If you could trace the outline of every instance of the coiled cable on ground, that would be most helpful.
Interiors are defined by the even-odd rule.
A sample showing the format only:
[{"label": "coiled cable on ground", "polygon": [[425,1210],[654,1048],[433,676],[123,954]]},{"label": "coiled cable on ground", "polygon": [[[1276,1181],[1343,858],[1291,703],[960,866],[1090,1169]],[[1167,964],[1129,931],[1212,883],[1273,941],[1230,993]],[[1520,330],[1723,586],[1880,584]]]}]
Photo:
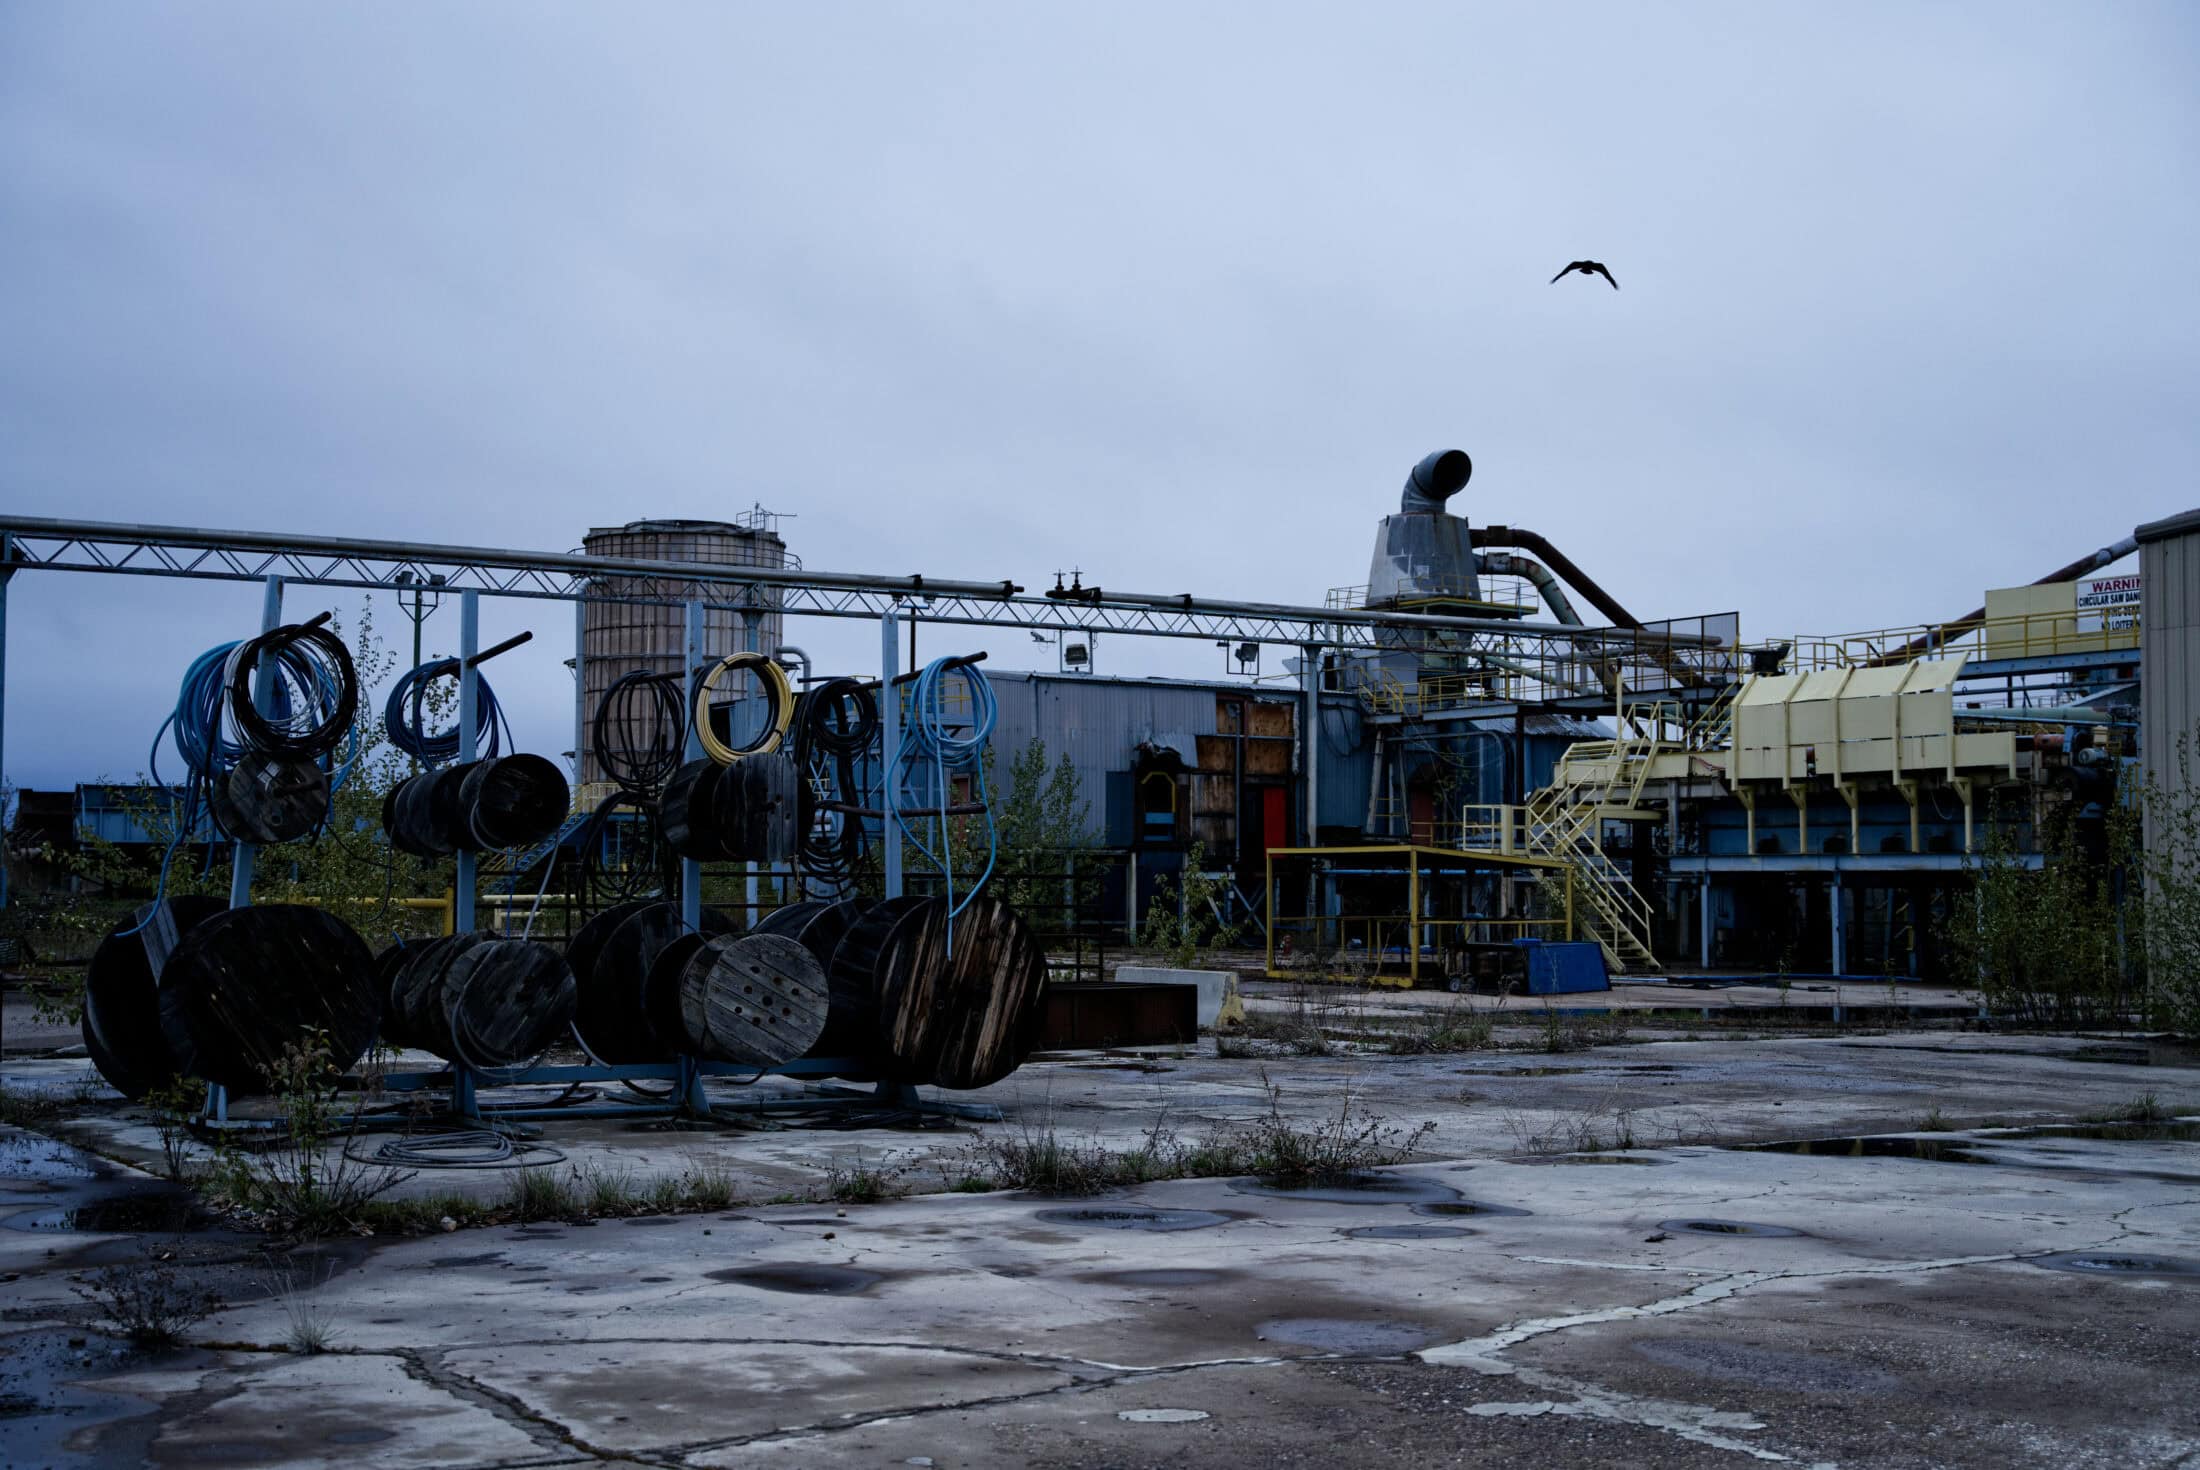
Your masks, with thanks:
[{"label": "coiled cable on ground", "polygon": [[[762,653],[737,653],[721,660],[697,681],[692,702],[694,728],[706,756],[719,766],[728,766],[743,758],[768,754],[776,750],[785,736],[793,714],[794,696],[785,668]],[[756,676],[762,687],[768,705],[760,733],[748,745],[733,748],[718,738],[710,720],[711,697],[720,680],[729,673],[745,669]]]},{"label": "coiled cable on ground", "polygon": [[385,1142],[366,1154],[354,1152],[355,1144],[347,1143],[343,1155],[354,1162],[407,1169],[454,1169],[520,1167],[564,1162],[567,1156],[559,1149],[545,1144],[515,1139],[500,1130],[483,1128],[455,1130],[407,1136]]},{"label": "coiled cable on ground", "polygon": [[[997,858],[998,835],[985,782],[984,755],[998,717],[997,701],[989,681],[968,662],[942,657],[931,662],[917,675],[904,704],[899,748],[890,759],[887,779],[899,782],[895,822],[924,858],[942,873],[948,908],[945,939],[952,953],[953,921],[990,879]],[[983,807],[985,859],[981,872],[958,901],[955,890],[954,859],[947,808],[952,802],[954,775],[968,776],[970,799]],[[968,719],[950,718],[945,690],[949,679],[960,679],[968,690]],[[936,852],[915,832],[906,812],[935,808]],[[955,734],[957,726],[967,726],[968,734]]]},{"label": "coiled cable on ground", "polygon": [[[461,676],[462,662],[455,657],[426,662],[406,672],[396,681],[384,706],[383,719],[388,741],[399,751],[429,766],[455,760],[463,747],[457,718],[445,729],[431,732],[425,728],[426,712],[421,698],[426,686],[439,678]],[[502,747],[499,731],[504,718],[488,680],[477,673],[476,724],[476,750],[479,759],[496,759]]]},{"label": "coiled cable on ground", "polygon": [[687,719],[678,675],[635,671],[620,678],[605,691],[592,715],[592,748],[605,774],[625,791],[654,797],[683,763]]}]

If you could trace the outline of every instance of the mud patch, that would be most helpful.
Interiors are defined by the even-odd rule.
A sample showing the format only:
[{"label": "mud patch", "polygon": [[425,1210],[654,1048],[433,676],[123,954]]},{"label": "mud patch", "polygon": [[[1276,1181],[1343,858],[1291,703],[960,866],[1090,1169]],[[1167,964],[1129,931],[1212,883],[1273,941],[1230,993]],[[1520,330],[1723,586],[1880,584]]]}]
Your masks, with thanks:
[{"label": "mud patch", "polygon": [[1324,1352],[1356,1356],[1401,1356],[1437,1341],[1441,1335],[1419,1324],[1385,1320],[1306,1317],[1278,1319],[1260,1323],[1257,1330],[1263,1340],[1310,1348]]},{"label": "mud patch", "polygon": [[1153,1268],[1087,1274],[1080,1279],[1098,1283],[1146,1289],[1181,1289],[1220,1285],[1237,1279],[1240,1273],[1223,1270],[1191,1268]]},{"label": "mud patch", "polygon": [[13,1214],[4,1222],[7,1228],[19,1230],[126,1234],[188,1231],[208,1222],[189,1192],[165,1186],[87,1200],[74,1206]]},{"label": "mud patch", "polygon": [[2062,1252],[2029,1259],[2030,1264],[2046,1269],[2095,1275],[2143,1278],[2200,1280],[2200,1261],[2182,1258],[2141,1255],[2110,1251]]},{"label": "mud patch", "polygon": [[1893,1374],[1823,1354],[1763,1349],[1737,1343],[1686,1338],[1653,1338],[1629,1344],[1635,1354],[1661,1366],[1722,1382],[1802,1394],[1887,1392],[1902,1382]]},{"label": "mud patch", "polygon": [[1092,1228],[1169,1232],[1208,1228],[1229,1223],[1231,1217],[1218,1212],[1190,1209],[1166,1209],[1124,1205],[1095,1205],[1046,1209],[1035,1212],[1034,1218],[1046,1223]]},{"label": "mud patch", "polygon": [[1247,1177],[1230,1181],[1230,1188],[1235,1192],[1325,1203],[1353,1205],[1417,1204],[1458,1199],[1458,1192],[1449,1185],[1417,1176],[1371,1172],[1336,1181],[1311,1185],[1284,1185]]},{"label": "mud patch", "polygon": [[1339,1232],[1347,1238],[1366,1240],[1421,1240],[1472,1237],[1480,1233],[1467,1227],[1439,1225],[1396,1224],[1358,1227]]},{"label": "mud patch", "polygon": [[1756,1238],[1797,1238],[1804,1233],[1797,1230],[1770,1224],[1709,1218],[1685,1218],[1659,1221],[1659,1229],[1678,1234]]},{"label": "mud patch", "polygon": [[1485,1217],[1529,1217],[1533,1212],[1527,1209],[1468,1199],[1457,1199],[1414,1205],[1413,1212],[1420,1215],[1438,1217],[1480,1216]]},{"label": "mud patch", "polygon": [[885,1279],[883,1273],[829,1265],[786,1263],[722,1269],[704,1273],[711,1280],[782,1293],[813,1295],[849,1295],[862,1294]]}]

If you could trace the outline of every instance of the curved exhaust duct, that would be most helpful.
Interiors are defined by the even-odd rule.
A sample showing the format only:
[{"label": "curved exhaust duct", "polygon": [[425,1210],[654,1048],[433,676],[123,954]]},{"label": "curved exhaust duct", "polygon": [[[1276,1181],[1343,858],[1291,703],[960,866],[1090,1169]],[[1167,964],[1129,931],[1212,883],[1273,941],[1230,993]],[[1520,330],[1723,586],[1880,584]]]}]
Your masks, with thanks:
[{"label": "curved exhaust duct", "polygon": [[1467,519],[1446,512],[1444,504],[1467,484],[1472,472],[1471,458],[1463,451],[1451,449],[1430,453],[1412,468],[1402,490],[1399,511],[1382,519],[1371,563],[1365,605],[1376,610],[1450,601],[1478,602],[1480,598]]},{"label": "curved exhaust duct", "polygon": [[1559,550],[1540,534],[1520,528],[1492,525],[1470,531],[1470,541],[1476,547],[1512,547],[1532,552],[1618,627],[1640,628],[1641,622]]},{"label": "curved exhaust duct", "polygon": [[1405,482],[1400,509],[1403,514],[1442,513],[1447,500],[1467,484],[1472,474],[1472,459],[1463,451],[1453,449],[1433,452],[1416,464]]},{"label": "curved exhaust duct", "polygon": [[1552,618],[1559,623],[1571,626],[1583,626],[1583,621],[1551,570],[1530,558],[1503,552],[1487,552],[1477,556],[1478,571],[1497,576],[1520,576],[1530,581],[1536,588]]}]

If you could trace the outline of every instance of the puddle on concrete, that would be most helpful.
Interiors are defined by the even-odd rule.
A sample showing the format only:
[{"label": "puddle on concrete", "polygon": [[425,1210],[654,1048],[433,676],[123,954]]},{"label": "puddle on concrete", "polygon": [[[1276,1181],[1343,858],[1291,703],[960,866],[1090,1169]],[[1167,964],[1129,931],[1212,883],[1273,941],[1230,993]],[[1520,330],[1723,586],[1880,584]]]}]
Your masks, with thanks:
[{"label": "puddle on concrete", "polygon": [[1165,1209],[1123,1205],[1095,1205],[1046,1209],[1035,1212],[1034,1218],[1045,1223],[1097,1228],[1170,1232],[1213,1227],[1228,1223],[1231,1217],[1222,1213],[1191,1209]]},{"label": "puddle on concrete", "polygon": [[2103,1122],[2072,1124],[2038,1125],[1993,1133],[1988,1141],[2005,1139],[2022,1140],[2053,1138],[2139,1142],[2200,1142],[2200,1124],[2179,1120],[2155,1123]]},{"label": "puddle on concrete", "polygon": [[662,1275],[650,1275],[637,1278],[639,1284],[662,1284],[674,1281],[674,1277]]},{"label": "puddle on concrete", "polygon": [[1674,1233],[1757,1238],[1791,1238],[1800,1236],[1804,1233],[1790,1228],[1764,1223],[1705,1218],[1685,1218],[1661,1221],[1658,1228]]},{"label": "puddle on concrete", "polygon": [[626,1217],[620,1222],[629,1226],[667,1226],[679,1223],[680,1217],[673,1215],[646,1215]]},{"label": "puddle on concrete", "polygon": [[1082,1278],[1092,1282],[1147,1289],[1180,1289],[1219,1285],[1237,1278],[1238,1272],[1195,1268],[1155,1268],[1127,1270],[1090,1274]]},{"label": "puddle on concrete", "polygon": [[1765,1349],[1738,1343],[1688,1338],[1653,1338],[1630,1343],[1631,1351],[1656,1364],[1724,1382],[1747,1385],[1778,1391],[1815,1394],[1885,1392],[1900,1384],[1899,1376],[1823,1354]]},{"label": "puddle on concrete", "polygon": [[1086,1070],[1105,1070],[1144,1073],[1163,1073],[1175,1071],[1176,1067],[1146,1062],[1077,1062],[1068,1064],[1069,1069]]},{"label": "puddle on concrete", "polygon": [[1255,1178],[1232,1179],[1229,1187],[1236,1192],[1326,1203],[1354,1205],[1414,1204],[1457,1199],[1459,1193],[1448,1185],[1422,1177],[1371,1172],[1321,1184],[1295,1185],[1271,1183]]},{"label": "puddle on concrete", "polygon": [[1438,1340],[1439,1334],[1418,1324],[1383,1320],[1306,1317],[1273,1320],[1259,1324],[1257,1331],[1264,1340],[1317,1349],[1324,1352],[1368,1356],[1396,1356],[1411,1352]]},{"label": "puddle on concrete", "polygon": [[69,1207],[12,1215],[4,1222],[7,1228],[18,1230],[121,1234],[184,1231],[206,1222],[189,1193],[166,1186],[83,1202]]},{"label": "puddle on concrete", "polygon": [[[426,1264],[431,1268],[452,1268],[459,1269],[488,1266],[501,1263],[504,1258],[502,1252],[491,1252],[443,1256],[430,1259]],[[522,1267],[519,1269],[538,1269],[535,1267]]]},{"label": "puddle on concrete", "polygon": [[1421,1240],[1472,1237],[1480,1233],[1467,1227],[1439,1225],[1396,1224],[1358,1227],[1342,1230],[1341,1234],[1348,1238],[1366,1240]]},{"label": "puddle on concrete", "polygon": [[1578,1075],[1590,1069],[1580,1067],[1540,1066],[1520,1068],[1462,1068],[1462,1075],[1494,1079],[1513,1078],[1533,1078]]},{"label": "puddle on concrete", "polygon": [[885,1279],[883,1273],[829,1265],[787,1263],[723,1269],[704,1273],[713,1280],[777,1292],[817,1295],[849,1295],[862,1293]]},{"label": "puddle on concrete", "polygon": [[112,1172],[91,1156],[60,1142],[37,1135],[0,1138],[0,1180],[52,1183],[81,1181],[104,1177]]},{"label": "puddle on concrete", "polygon": [[1414,1213],[1426,1216],[1444,1217],[1467,1216],[1500,1217],[1525,1217],[1533,1214],[1530,1210],[1482,1201],[1461,1199],[1418,1204],[1413,1207]]},{"label": "puddle on concrete", "polygon": [[2182,1258],[2150,1256],[2108,1251],[2060,1253],[2031,1258],[2029,1263],[2047,1269],[2089,1274],[2134,1277],[2200,1279],[2200,1261]]},{"label": "puddle on concrete", "polygon": [[1996,1161],[1977,1152],[1970,1139],[1959,1144],[1928,1137],[1897,1135],[1812,1139],[1760,1144],[1730,1145],[1732,1151],[1769,1152],[1829,1157],[1903,1158],[1967,1164],[1992,1164]]},{"label": "puddle on concrete", "polygon": [[1534,1166],[1565,1165],[1612,1165],[1663,1166],[1671,1161],[1639,1155],[1623,1154],[1567,1154],[1563,1155],[1533,1156],[1509,1160],[1515,1163]]},{"label": "puddle on concrete", "polygon": [[363,1427],[332,1432],[325,1437],[326,1442],[337,1445],[350,1446],[373,1444],[396,1438],[396,1431],[369,1427]]}]

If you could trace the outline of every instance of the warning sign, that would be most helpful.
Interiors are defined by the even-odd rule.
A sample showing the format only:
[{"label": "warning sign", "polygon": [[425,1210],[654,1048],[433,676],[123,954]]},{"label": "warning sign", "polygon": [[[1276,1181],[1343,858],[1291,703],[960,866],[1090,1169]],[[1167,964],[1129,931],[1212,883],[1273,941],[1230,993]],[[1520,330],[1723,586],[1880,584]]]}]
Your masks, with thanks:
[{"label": "warning sign", "polygon": [[2076,604],[2079,613],[2078,628],[2085,631],[2135,629],[2139,624],[2141,597],[2141,577],[2135,573],[2077,582]]}]

